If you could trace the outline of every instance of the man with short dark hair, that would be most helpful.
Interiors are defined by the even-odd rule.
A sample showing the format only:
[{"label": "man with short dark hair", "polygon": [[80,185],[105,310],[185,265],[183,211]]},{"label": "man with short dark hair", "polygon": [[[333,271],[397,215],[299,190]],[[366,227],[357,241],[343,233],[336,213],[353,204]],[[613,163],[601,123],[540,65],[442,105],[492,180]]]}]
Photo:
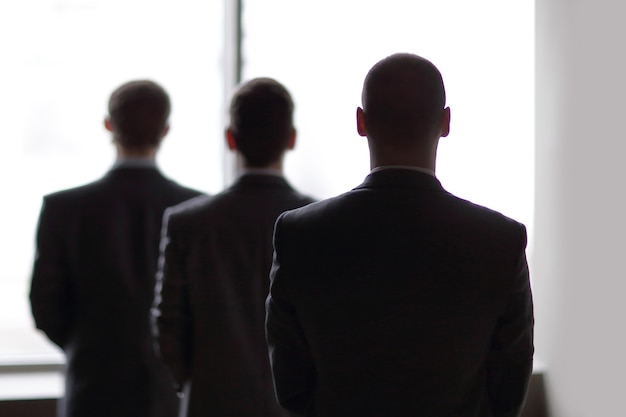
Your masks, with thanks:
[{"label": "man with short dark hair", "polygon": [[286,151],[294,148],[296,135],[292,120],[293,102],[286,88],[272,78],[258,78],[245,83],[236,91],[230,106],[230,125],[226,132],[228,147],[236,153],[241,171],[239,177],[232,186],[211,198],[199,197],[168,210],[165,215],[162,267],[159,274],[160,299],[156,311],[161,355],[172,371],[180,390],[185,392],[183,412],[190,417],[205,416],[244,417],[277,417],[288,416],[275,399],[264,332],[264,302],[268,290],[272,251],[272,232],[274,223],[280,212],[308,204],[312,199],[295,191],[282,176],[283,157]]},{"label": "man with short dark hair", "polygon": [[115,165],[103,178],[90,184],[45,196],[37,230],[37,251],[32,277],[30,297],[33,316],[37,327],[66,353],[65,398],[59,402],[58,417],[171,417],[178,410],[178,400],[171,388],[171,380],[166,369],[155,354],[150,325],[150,309],[153,300],[162,215],[165,208],[199,195],[198,191],[183,187],[164,177],[156,167],[155,158],[160,144],[169,129],[170,100],[163,88],[152,81],[140,80],[124,84],[112,93],[109,103],[109,114],[104,123],[111,134],[118,153]]},{"label": "man with short dark hair", "polygon": [[357,108],[357,132],[368,140],[372,170],[363,183],[348,193],[282,214],[276,222],[270,293],[267,300],[267,335],[278,400],[288,410],[297,415],[333,417],[419,416],[424,417],[518,417],[527,391],[533,360],[533,308],[525,251],[527,236],[523,225],[499,213],[464,200],[446,192],[434,173],[438,141],[449,134],[450,109],[446,106],[444,84],[438,69],[429,61],[413,54],[395,54],[380,61],[369,72],[363,85],[362,108]]},{"label": "man with short dark hair", "polygon": [[109,115],[105,120],[106,129],[113,133],[116,144],[126,150],[133,150],[139,152],[158,149],[161,141],[169,129],[168,123],[171,107],[169,96],[161,86],[149,80],[138,80],[129,82],[117,88],[110,96],[108,107]]}]

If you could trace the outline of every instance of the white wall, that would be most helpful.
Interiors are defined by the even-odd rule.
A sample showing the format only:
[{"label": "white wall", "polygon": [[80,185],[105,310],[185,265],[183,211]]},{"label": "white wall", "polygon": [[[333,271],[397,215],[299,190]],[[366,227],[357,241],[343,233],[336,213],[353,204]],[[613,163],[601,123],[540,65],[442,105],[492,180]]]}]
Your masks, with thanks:
[{"label": "white wall", "polygon": [[615,0],[538,0],[536,4],[536,181],[535,250],[532,268],[537,318],[536,333],[537,357],[547,364],[547,381],[553,417],[623,417],[626,368],[626,277],[623,264],[626,257],[626,143],[624,130],[626,86],[626,58],[624,50],[626,3]]}]

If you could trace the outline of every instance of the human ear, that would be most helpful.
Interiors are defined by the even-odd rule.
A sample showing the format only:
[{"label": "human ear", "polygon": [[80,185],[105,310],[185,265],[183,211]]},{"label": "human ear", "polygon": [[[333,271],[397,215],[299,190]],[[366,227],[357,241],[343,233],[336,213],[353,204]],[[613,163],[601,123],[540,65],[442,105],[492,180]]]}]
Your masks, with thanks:
[{"label": "human ear", "polygon": [[106,117],[104,120],[104,126],[107,131],[113,132],[113,128],[111,120],[109,117]]},{"label": "human ear", "polygon": [[447,137],[450,131],[450,124],[451,116],[450,107],[445,107],[442,113],[441,129],[440,132],[440,137]]},{"label": "human ear", "polygon": [[293,150],[295,148],[296,140],[296,129],[292,129],[287,146],[288,151],[289,150]]},{"label": "human ear", "polygon": [[364,110],[360,107],[358,107],[356,112],[357,130],[358,134],[363,137],[367,136],[367,131],[365,125],[365,115]]},{"label": "human ear", "polygon": [[229,150],[234,151],[237,149],[236,141],[233,133],[231,129],[230,128],[225,130],[225,136]]}]

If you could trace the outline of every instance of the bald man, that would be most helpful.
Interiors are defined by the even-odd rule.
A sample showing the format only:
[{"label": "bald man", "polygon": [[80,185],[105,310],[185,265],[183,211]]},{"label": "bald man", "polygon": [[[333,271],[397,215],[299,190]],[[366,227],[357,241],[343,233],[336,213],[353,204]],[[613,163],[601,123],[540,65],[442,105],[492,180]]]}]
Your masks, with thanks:
[{"label": "bald man", "polygon": [[519,416],[525,398],[533,361],[533,308],[525,250],[527,238],[525,226],[497,212],[448,194],[434,174],[438,141],[449,134],[450,110],[446,105],[444,84],[439,70],[425,58],[410,54],[396,54],[381,60],[369,72],[364,83],[361,108],[357,108],[357,132],[368,139],[372,171],[361,185],[342,195],[282,214],[276,222],[270,292],[266,302],[266,330],[276,391],[280,404],[296,415],[332,417],[336,416],[505,417]]}]

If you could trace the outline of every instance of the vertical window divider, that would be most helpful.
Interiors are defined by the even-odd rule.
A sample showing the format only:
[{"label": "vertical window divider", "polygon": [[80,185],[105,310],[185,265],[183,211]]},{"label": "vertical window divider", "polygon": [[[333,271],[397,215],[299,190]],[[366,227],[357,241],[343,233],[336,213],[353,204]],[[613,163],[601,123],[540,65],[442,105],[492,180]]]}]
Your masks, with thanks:
[{"label": "vertical window divider", "polygon": [[[223,62],[224,77],[222,109],[222,116],[224,129],[228,126],[229,120],[228,110],[230,98],[235,88],[242,81],[242,0],[224,0],[224,39]],[[237,174],[237,161],[235,155],[228,150],[226,146],[225,140],[222,136],[221,140],[223,152],[223,159],[224,185],[225,187],[235,179]]]}]

